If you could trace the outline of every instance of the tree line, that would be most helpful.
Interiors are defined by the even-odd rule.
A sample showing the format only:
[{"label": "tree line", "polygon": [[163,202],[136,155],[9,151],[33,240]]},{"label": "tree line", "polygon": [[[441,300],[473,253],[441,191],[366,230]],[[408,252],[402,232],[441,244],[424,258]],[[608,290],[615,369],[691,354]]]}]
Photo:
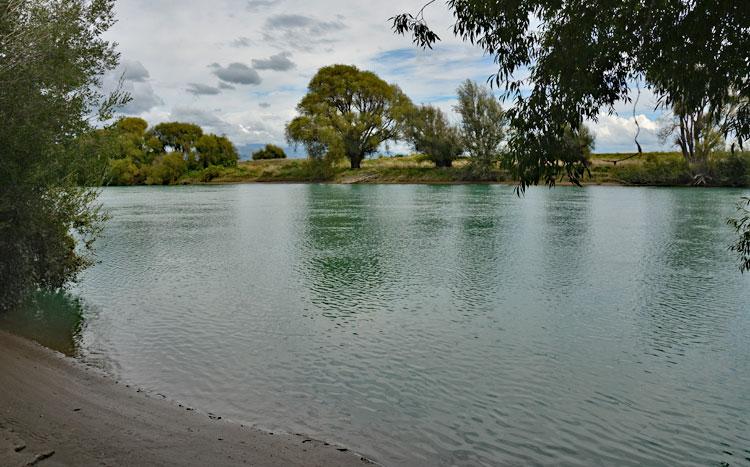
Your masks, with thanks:
[{"label": "tree line", "polygon": [[95,131],[81,138],[80,144],[83,151],[91,153],[91,158],[101,158],[106,160],[102,183],[106,185],[134,185],[139,184],[160,185],[173,183],[190,171],[204,171],[209,174],[218,167],[236,167],[239,156],[233,143],[226,137],[204,132],[200,126],[191,123],[175,122],[160,123],[150,128],[144,119],[132,117],[118,119],[113,125]]},{"label": "tree line", "polygon": [[[458,102],[454,109],[460,117],[459,124],[452,124],[443,110],[431,105],[415,105],[397,85],[387,83],[371,71],[364,71],[350,65],[333,65],[321,68],[311,80],[306,94],[297,106],[299,115],[286,126],[287,139],[292,144],[304,146],[311,160],[324,164],[331,164],[340,159],[348,159],[351,169],[359,169],[364,158],[379,151],[384,144],[395,141],[407,141],[415,151],[423,154],[438,167],[451,167],[454,160],[465,154],[468,158],[467,174],[469,178],[489,180],[496,176],[497,169],[509,160],[505,147],[508,135],[508,122],[506,114],[499,101],[487,87],[466,79],[457,90]],[[584,125],[577,128],[568,127],[551,149],[562,158],[587,159],[594,146],[594,138]]]}]

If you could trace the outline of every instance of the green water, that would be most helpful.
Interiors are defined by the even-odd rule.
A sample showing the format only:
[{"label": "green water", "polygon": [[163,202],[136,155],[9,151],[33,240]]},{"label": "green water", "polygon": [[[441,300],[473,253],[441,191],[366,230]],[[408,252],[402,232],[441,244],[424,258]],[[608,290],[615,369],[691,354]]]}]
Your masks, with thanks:
[{"label": "green water", "polygon": [[85,322],[76,340],[78,354],[124,380],[206,411],[273,430],[300,432],[343,444],[387,465],[490,465],[507,464],[628,465],[750,465],[750,275],[741,276],[727,248],[733,237],[725,221],[743,190],[659,189],[609,187],[536,189],[520,200],[508,186],[373,186],[249,185],[245,186],[106,189],[101,198],[113,217],[98,245],[98,265],[88,271],[74,293],[81,297]]}]

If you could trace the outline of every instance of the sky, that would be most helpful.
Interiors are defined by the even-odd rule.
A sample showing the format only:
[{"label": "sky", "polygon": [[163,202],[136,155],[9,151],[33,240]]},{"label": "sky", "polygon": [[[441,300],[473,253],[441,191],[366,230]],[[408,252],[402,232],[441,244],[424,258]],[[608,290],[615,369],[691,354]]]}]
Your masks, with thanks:
[{"label": "sky", "polygon": [[[426,19],[442,39],[433,50],[421,50],[412,44],[410,38],[396,35],[392,31],[388,19],[397,13],[418,11],[424,0],[188,0],[118,0],[116,7],[118,22],[107,34],[107,38],[118,43],[121,60],[119,68],[105,77],[105,88],[113,88],[122,76],[124,89],[134,98],[121,112],[125,115],[142,117],[152,125],[164,121],[184,121],[199,124],[207,131],[228,136],[239,148],[269,143],[285,146],[284,127],[296,114],[295,107],[306,91],[307,84],[320,67],[337,63],[354,65],[375,72],[384,79],[400,86],[415,103],[436,105],[446,111],[454,122],[455,89],[466,78],[484,83],[496,70],[493,60],[478,47],[463,43],[452,35],[452,17],[444,4],[438,2],[426,11]],[[596,136],[596,152],[633,152],[635,130],[633,103],[617,105],[615,115],[603,115],[598,122],[588,123]],[[660,115],[654,112],[654,97],[644,91],[634,112],[642,129],[638,140],[646,151],[668,149],[657,137]],[[391,151],[404,152],[409,148],[402,143],[391,145]]]}]

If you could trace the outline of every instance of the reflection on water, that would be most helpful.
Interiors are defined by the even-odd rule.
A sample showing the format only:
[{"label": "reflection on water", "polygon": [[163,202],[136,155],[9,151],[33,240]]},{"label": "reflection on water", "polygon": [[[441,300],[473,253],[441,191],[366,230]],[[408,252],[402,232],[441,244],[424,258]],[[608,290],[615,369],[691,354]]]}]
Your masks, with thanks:
[{"label": "reflection on water", "polygon": [[83,306],[80,300],[65,292],[49,293],[38,292],[34,294],[19,307],[0,314],[0,329],[33,339],[45,346],[71,356],[77,355],[79,347],[80,335],[84,323],[83,312]]},{"label": "reflection on water", "polygon": [[644,465],[745,465],[750,457],[750,288],[726,249],[732,233],[724,224],[741,190],[630,189],[609,187],[537,189],[520,199],[503,186],[389,186],[255,185],[214,187],[118,188],[104,189],[103,200],[113,216],[97,248],[100,263],[86,272],[76,292],[85,300],[86,325],[80,336],[80,357],[103,365],[120,379],[231,419],[338,441],[387,465],[486,465],[513,464]]}]

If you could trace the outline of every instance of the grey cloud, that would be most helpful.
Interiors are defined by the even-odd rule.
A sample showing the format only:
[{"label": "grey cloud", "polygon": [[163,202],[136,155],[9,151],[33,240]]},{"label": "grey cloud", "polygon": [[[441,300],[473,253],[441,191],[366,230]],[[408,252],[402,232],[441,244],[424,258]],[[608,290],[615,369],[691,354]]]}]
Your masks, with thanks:
[{"label": "grey cloud", "polygon": [[237,128],[233,125],[229,123],[210,112],[201,109],[190,107],[179,106],[172,109],[170,116],[170,120],[196,124],[211,132],[218,134],[231,134],[236,132]]},{"label": "grey cloud", "polygon": [[260,84],[262,80],[257,71],[244,64],[235,62],[230,64],[226,67],[223,67],[217,64],[210,65],[210,67],[214,68],[214,74],[223,81],[230,83],[248,85],[255,85]]},{"label": "grey cloud", "polygon": [[221,90],[215,87],[203,84],[197,83],[188,83],[187,92],[194,95],[216,95],[221,93]]},{"label": "grey cloud", "polygon": [[259,107],[264,108],[268,108],[272,105],[269,103],[265,102],[261,102],[260,104],[259,102]]},{"label": "grey cloud", "polygon": [[127,93],[131,99],[126,105],[118,109],[118,113],[133,115],[141,114],[165,103],[155,92],[151,83],[147,80],[150,74],[140,62],[130,61],[123,61],[117,68],[104,75],[102,81],[102,90],[105,95],[117,90]]},{"label": "grey cloud", "polygon": [[164,104],[163,100],[155,93],[152,87],[149,83],[140,83],[126,82],[123,86],[122,90],[130,94],[132,100],[119,110],[120,113],[137,115],[146,112],[157,106]]},{"label": "grey cloud", "polygon": [[341,16],[337,15],[335,20],[324,21],[313,17],[299,14],[278,14],[270,17],[265,21],[263,36],[264,41],[275,44],[299,50],[312,51],[316,45],[334,42],[333,38],[325,37],[347,28]]},{"label": "grey cloud", "polygon": [[250,47],[253,43],[253,42],[250,38],[243,36],[241,36],[229,43],[233,47],[239,48],[248,47]]},{"label": "grey cloud", "polygon": [[249,0],[246,7],[248,11],[257,11],[262,9],[271,7],[281,2],[281,0]]},{"label": "grey cloud", "polygon": [[143,82],[147,80],[150,76],[148,70],[144,67],[142,63],[138,61],[123,61],[119,68],[120,68],[121,72],[120,73],[125,81],[139,82]]},{"label": "grey cloud", "polygon": [[233,85],[220,81],[218,84],[219,89],[226,90],[232,90],[237,89]]},{"label": "grey cloud", "polygon": [[255,69],[262,70],[287,71],[295,68],[296,64],[290,60],[291,54],[288,52],[283,52],[278,54],[270,56],[268,59],[253,59],[252,64]]}]

